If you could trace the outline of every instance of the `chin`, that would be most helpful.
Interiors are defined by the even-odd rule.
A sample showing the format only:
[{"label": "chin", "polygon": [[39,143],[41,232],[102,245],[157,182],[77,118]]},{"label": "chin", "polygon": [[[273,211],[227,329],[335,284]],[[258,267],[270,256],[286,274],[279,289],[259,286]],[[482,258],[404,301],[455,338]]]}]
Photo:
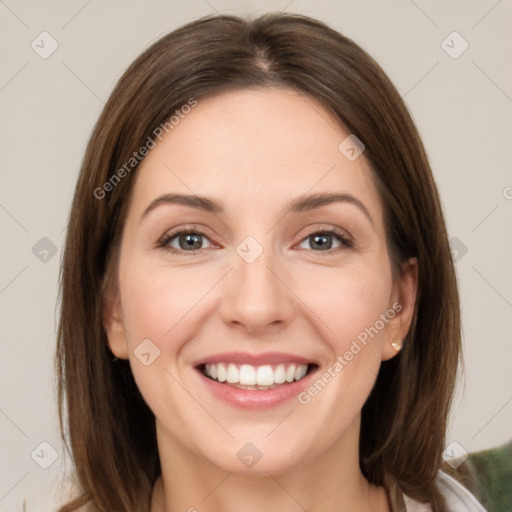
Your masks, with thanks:
[{"label": "chin", "polygon": [[212,453],[212,445],[204,447],[205,451],[198,455],[206,459],[212,464],[225,472],[239,475],[264,477],[270,474],[274,476],[291,471],[302,465],[316,455],[306,452],[304,440],[297,436],[292,439],[288,436],[277,436],[271,440],[264,437],[261,429],[255,429],[254,435],[238,435],[221,445],[220,442]]}]

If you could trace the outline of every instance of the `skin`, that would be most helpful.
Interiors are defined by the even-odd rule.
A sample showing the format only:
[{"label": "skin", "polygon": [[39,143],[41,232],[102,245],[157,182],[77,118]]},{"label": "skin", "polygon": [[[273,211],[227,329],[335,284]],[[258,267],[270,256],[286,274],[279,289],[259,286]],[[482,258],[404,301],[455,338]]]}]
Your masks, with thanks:
[{"label": "skin", "polygon": [[[118,292],[110,292],[103,318],[111,350],[117,357],[128,358],[136,381],[146,402],[155,414],[162,473],[154,488],[152,512],[193,510],[222,512],[274,510],[285,511],[389,511],[384,489],[371,486],[360,473],[358,454],[361,409],[373,386],[382,361],[397,355],[391,343],[403,340],[410,326],[417,290],[417,262],[412,258],[399,276],[393,279],[385,235],[382,204],[364,155],[350,162],[337,148],[348,134],[318,101],[287,89],[257,89],[225,92],[198,101],[198,105],[149,153],[138,169],[132,199],[123,230],[118,273]],[[233,350],[255,353],[277,351],[299,355],[319,363],[319,375],[328,370],[364,329],[374,324],[396,302],[403,307],[356,356],[306,406],[294,399],[268,410],[243,410],[218,400],[205,387],[192,364],[202,357]],[[212,196],[223,204],[224,212],[215,214],[176,204],[160,205],[141,220],[142,213],[154,199],[167,192]],[[351,202],[338,202],[305,212],[286,212],[287,203],[298,196],[322,192],[349,193],[363,203],[371,218]],[[164,248],[155,247],[164,234],[188,226],[205,233],[200,251],[190,251],[176,238]],[[354,243],[345,247],[333,237],[331,251],[320,250],[310,235],[335,228]],[[147,337],[160,349],[160,356],[147,367],[136,358],[133,351]],[[247,236],[252,236],[264,250],[254,262],[248,264],[235,250]],[[263,457],[250,469],[240,462],[236,454],[248,441],[256,445]]]}]

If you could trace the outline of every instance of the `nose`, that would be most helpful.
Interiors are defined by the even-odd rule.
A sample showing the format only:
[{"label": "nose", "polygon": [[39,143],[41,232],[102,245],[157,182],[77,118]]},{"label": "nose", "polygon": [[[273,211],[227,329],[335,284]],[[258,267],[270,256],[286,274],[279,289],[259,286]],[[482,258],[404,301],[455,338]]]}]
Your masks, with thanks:
[{"label": "nose", "polygon": [[279,263],[270,250],[265,250],[255,261],[249,263],[237,254],[233,255],[234,267],[225,280],[220,310],[221,316],[226,323],[248,334],[255,335],[271,334],[289,324],[294,313],[295,296],[289,287],[286,270],[283,270],[284,265]]}]

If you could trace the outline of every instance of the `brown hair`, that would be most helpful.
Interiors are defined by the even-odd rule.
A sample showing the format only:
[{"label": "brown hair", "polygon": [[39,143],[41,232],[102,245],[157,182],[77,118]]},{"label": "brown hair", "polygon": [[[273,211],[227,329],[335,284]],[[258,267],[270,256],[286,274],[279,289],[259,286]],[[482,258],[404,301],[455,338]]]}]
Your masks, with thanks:
[{"label": "brown hair", "polygon": [[301,15],[268,14],[251,20],[232,16],[210,16],[194,21],[161,38],[135,60],[117,83],[94,128],[83,161],[72,204],[61,271],[61,307],[56,358],[59,410],[63,438],[67,417],[71,452],[83,495],[62,507],[59,512],[69,512],[90,501],[101,511],[149,511],[151,491],[160,470],[153,414],[139,393],[127,361],[113,361],[101,321],[106,293],[116,282],[116,264],[121,233],[133,186],[134,169],[100,195],[94,192],[105,185],[171,114],[189,101],[232,88],[259,87],[289,87],[321,102],[351,132],[365,144],[365,155],[382,198],[391,260],[396,271],[411,257],[418,258],[419,284],[415,316],[401,354],[383,363],[375,386],[363,408],[360,441],[360,467],[368,482],[385,486],[394,511],[400,509],[401,491],[420,502],[430,502],[434,512],[445,509],[444,500],[434,482],[442,461],[446,425],[460,351],[460,312],[455,274],[438,194],[419,134],[398,92],[376,62],[354,42],[320,22]]}]

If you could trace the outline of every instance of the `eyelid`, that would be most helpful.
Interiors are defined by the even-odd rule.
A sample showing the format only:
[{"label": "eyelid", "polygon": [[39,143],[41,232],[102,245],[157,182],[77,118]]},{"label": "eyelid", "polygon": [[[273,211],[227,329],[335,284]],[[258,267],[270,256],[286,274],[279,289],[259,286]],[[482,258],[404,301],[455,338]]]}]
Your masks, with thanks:
[{"label": "eyelid", "polygon": [[334,234],[352,243],[354,242],[352,235],[345,229],[339,228],[329,224],[317,223],[312,226],[310,225],[307,227],[300,230],[296,236],[300,237],[300,243],[306,238],[314,234],[321,233],[327,233]]},{"label": "eyelid", "polygon": [[342,252],[350,249],[354,247],[354,243],[352,237],[345,231],[331,226],[327,228],[313,229],[301,237],[299,242],[294,246],[304,243],[309,238],[314,235],[326,235],[331,236],[336,239],[340,245],[336,247],[324,250],[305,249],[309,255],[322,258],[336,255]]},{"label": "eyelid", "polygon": [[[333,236],[340,240],[341,246],[337,248],[323,251],[315,251],[311,249],[305,249],[312,253],[318,253],[327,255],[336,253],[343,249],[347,249],[353,246],[353,237],[345,230],[328,225],[322,227],[317,225],[316,227],[303,228],[296,236],[300,236],[299,240],[293,247],[304,242],[308,238],[316,234],[324,234]],[[193,255],[204,250],[202,249],[187,251],[182,249],[170,248],[168,245],[170,241],[183,234],[191,233],[196,234],[209,240],[212,245],[217,245],[204,230],[196,225],[183,225],[164,233],[155,245],[157,248],[161,248],[175,254],[189,254]]]},{"label": "eyelid", "polygon": [[155,245],[158,248],[168,249],[170,252],[181,253],[179,254],[188,253],[193,253],[193,254],[205,249],[201,249],[194,251],[186,251],[178,249],[170,248],[168,246],[169,242],[174,239],[183,234],[191,233],[199,235],[210,241],[211,244],[215,246],[216,244],[207,233],[205,229],[197,227],[197,225],[183,225],[165,232],[159,239]]}]

